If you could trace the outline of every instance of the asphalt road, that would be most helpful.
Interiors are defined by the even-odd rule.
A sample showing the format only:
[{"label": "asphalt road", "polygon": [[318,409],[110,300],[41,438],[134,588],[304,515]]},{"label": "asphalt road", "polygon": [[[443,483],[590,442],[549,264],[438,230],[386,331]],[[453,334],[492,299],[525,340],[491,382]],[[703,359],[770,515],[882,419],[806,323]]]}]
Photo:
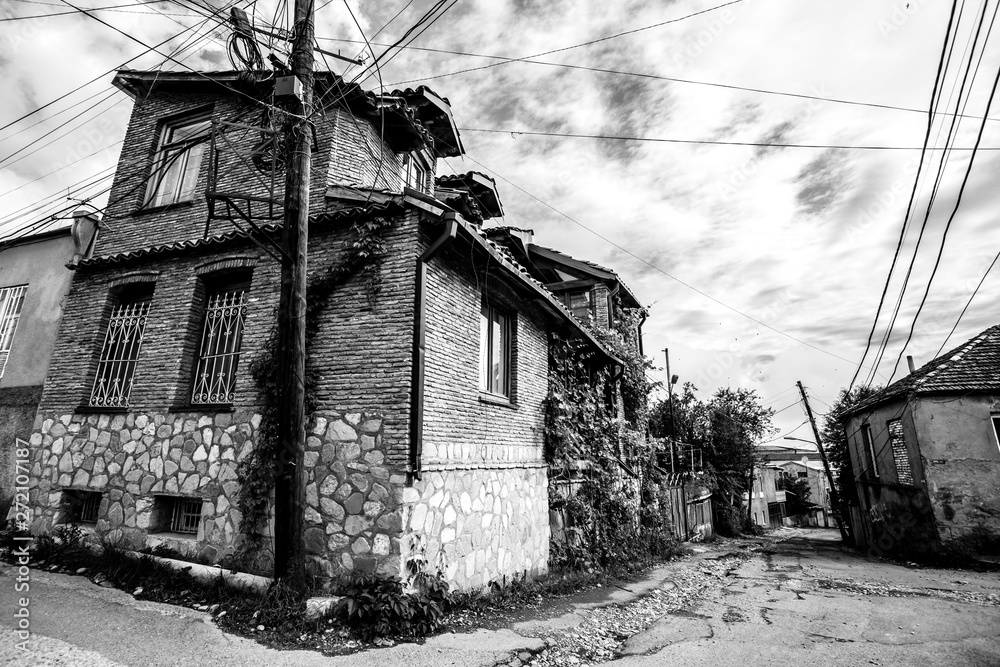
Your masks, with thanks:
[{"label": "asphalt road", "polygon": [[675,589],[685,576],[711,580],[693,602],[657,618],[649,628],[624,641],[613,664],[623,667],[680,664],[686,667],[746,665],[894,665],[1000,666],[1000,575],[947,570],[914,569],[863,559],[839,547],[834,531],[800,531],[783,532],[787,540],[751,556],[708,568],[709,561],[734,547],[730,544],[700,546],[697,557],[656,568],[643,581],[594,591],[560,602],[560,610],[505,629],[439,635],[422,644],[403,644],[332,659],[308,651],[277,651],[220,631],[203,612],[137,600],[122,591],[95,586],[86,578],[32,571],[29,591],[31,630],[27,653],[18,649],[12,618],[23,593],[15,592],[14,568],[0,565],[0,605],[7,620],[0,632],[0,665],[62,665],[75,667],[270,666],[390,667],[485,666],[504,664],[518,651],[540,652],[543,640],[583,627],[598,610],[613,615],[617,605],[642,606],[654,589]]},{"label": "asphalt road", "polygon": [[627,656],[611,664],[629,667],[678,664],[686,667],[768,665],[852,666],[863,665],[922,665],[998,667],[1000,659],[1000,575],[948,570],[917,569],[863,559],[839,548],[839,539],[833,531],[797,531],[797,536],[776,545],[771,552],[743,561],[692,607],[665,616],[646,631],[633,636],[623,647]]}]

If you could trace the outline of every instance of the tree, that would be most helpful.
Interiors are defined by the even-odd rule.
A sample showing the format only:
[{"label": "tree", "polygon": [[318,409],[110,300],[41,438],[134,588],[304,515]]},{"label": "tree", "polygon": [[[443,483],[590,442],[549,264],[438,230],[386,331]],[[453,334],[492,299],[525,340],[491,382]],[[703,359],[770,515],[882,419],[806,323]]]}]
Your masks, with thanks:
[{"label": "tree", "polygon": [[755,445],[773,431],[771,424],[772,409],[763,407],[755,390],[724,388],[718,390],[707,403],[698,398],[694,384],[685,383],[679,395],[675,395],[673,425],[670,424],[668,400],[661,400],[651,411],[650,431],[656,437],[666,437],[674,433],[679,440],[702,450],[705,468],[714,480],[716,504],[725,521],[735,525],[721,526],[723,532],[740,530],[749,517],[749,508],[743,508],[743,496],[752,486],[754,470],[759,462]]},{"label": "tree", "polygon": [[[857,386],[850,390],[841,389],[836,400],[824,420],[821,434],[830,465],[836,470],[835,482],[842,501],[848,505],[857,505],[858,500],[854,474],[849,451],[845,429],[839,418],[843,412],[881,391],[882,386]],[[849,527],[849,517],[841,517],[840,507],[834,507],[833,512],[838,521]]]},{"label": "tree", "polygon": [[782,482],[783,489],[786,493],[786,508],[788,517],[807,513],[813,504],[809,502],[811,494],[811,488],[807,477],[793,477],[785,473]]}]

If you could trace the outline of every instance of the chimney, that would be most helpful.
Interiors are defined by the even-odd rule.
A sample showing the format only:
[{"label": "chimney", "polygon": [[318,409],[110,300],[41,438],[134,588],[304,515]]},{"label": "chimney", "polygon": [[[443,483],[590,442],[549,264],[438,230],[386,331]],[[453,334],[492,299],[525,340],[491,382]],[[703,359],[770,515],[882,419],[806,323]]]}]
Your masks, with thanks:
[{"label": "chimney", "polygon": [[906,358],[909,371],[912,374],[915,370],[914,362],[913,360],[913,356],[908,354]]},{"label": "chimney", "polygon": [[90,256],[100,223],[100,218],[99,214],[83,209],[79,209],[73,212],[74,220],[71,229],[71,235],[74,245],[74,254],[72,260],[66,264],[67,269],[76,270],[81,260]]}]

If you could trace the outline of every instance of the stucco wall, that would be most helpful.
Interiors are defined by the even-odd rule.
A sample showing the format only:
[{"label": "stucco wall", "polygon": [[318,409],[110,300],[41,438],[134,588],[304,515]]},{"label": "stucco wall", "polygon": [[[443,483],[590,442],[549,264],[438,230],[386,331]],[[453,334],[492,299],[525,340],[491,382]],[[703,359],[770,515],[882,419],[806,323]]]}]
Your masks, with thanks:
[{"label": "stucco wall", "polygon": [[1000,396],[920,397],[913,410],[922,455],[925,461],[927,482],[942,542],[946,542],[964,535],[981,525],[996,535],[1000,535],[1000,452],[990,419],[992,414],[1000,413]]},{"label": "stucco wall", "polygon": [[0,380],[0,388],[34,386],[41,385],[45,380],[63,311],[63,299],[69,288],[74,273],[64,266],[73,256],[74,246],[68,230],[56,237],[21,243],[0,251],[0,288],[28,284],[19,321],[3,376]]}]

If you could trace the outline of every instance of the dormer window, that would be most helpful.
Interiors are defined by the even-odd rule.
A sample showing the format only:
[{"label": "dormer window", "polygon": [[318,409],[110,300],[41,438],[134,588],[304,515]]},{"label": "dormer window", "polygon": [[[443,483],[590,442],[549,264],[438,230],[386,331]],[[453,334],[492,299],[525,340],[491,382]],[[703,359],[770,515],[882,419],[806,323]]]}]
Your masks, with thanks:
[{"label": "dormer window", "polygon": [[403,184],[422,193],[427,193],[427,186],[429,169],[423,158],[416,153],[408,153],[403,155],[402,168]]},{"label": "dormer window", "polygon": [[582,321],[586,321],[590,318],[595,316],[595,307],[592,290],[573,292],[567,293],[564,297],[564,301],[574,316]]},{"label": "dormer window", "polygon": [[148,183],[145,206],[153,208],[193,199],[195,194],[202,159],[211,127],[211,118],[208,112],[164,123],[162,127],[155,157],[151,176]]}]

